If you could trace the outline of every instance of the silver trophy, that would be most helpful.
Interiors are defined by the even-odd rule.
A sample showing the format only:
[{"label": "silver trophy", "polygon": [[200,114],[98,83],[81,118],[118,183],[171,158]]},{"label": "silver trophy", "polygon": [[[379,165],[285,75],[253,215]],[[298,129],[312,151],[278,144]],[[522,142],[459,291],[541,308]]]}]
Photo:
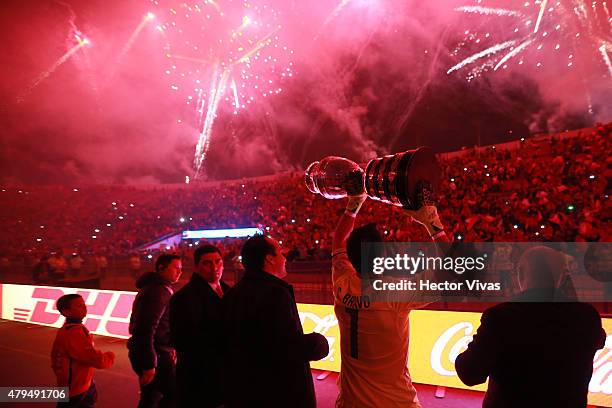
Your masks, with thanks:
[{"label": "silver trophy", "polygon": [[365,192],[371,199],[417,211],[418,202],[417,195],[426,190],[429,196],[434,195],[438,188],[441,176],[441,168],[431,148],[422,147],[416,149],[372,159],[367,164],[364,171],[357,163],[342,157],[330,156],[310,164],[305,173],[305,182],[307,187],[312,193],[319,194],[328,199],[336,199]]}]

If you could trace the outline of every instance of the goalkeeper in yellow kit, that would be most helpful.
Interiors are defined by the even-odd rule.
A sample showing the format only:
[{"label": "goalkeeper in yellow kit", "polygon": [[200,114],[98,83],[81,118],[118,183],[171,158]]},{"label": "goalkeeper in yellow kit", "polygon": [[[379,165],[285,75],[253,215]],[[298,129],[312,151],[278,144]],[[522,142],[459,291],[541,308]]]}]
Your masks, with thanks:
[{"label": "goalkeeper in yellow kit", "polygon": [[[350,196],[345,213],[341,217],[333,236],[332,273],[335,313],[339,323],[341,342],[341,372],[338,380],[339,394],[336,403],[337,408],[399,407],[406,408],[421,408],[408,369],[409,317],[410,310],[426,306],[426,302],[401,302],[397,301],[371,302],[361,294],[361,242],[374,243],[384,241],[373,223],[354,229],[355,218],[367,195]],[[416,221],[426,227],[434,242],[449,242],[434,205],[428,200],[421,200],[419,211],[406,211]]]}]

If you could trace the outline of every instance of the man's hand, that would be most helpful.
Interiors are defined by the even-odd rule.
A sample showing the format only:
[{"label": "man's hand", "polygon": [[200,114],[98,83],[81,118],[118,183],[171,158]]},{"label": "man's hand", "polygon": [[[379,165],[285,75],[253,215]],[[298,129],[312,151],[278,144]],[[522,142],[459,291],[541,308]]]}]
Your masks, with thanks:
[{"label": "man's hand", "polygon": [[142,374],[139,379],[140,385],[145,386],[149,384],[153,381],[156,372],[155,368],[153,368],[148,370],[144,370]]},{"label": "man's hand", "polygon": [[365,194],[364,185],[364,173],[362,169],[356,169],[347,174],[343,184],[346,190],[349,197],[354,196],[359,196]]},{"label": "man's hand", "polygon": [[347,212],[351,213],[351,215],[356,215],[363,203],[367,198],[368,197],[364,192],[363,194],[355,196],[350,196],[349,195],[347,204],[346,209]]},{"label": "man's hand", "polygon": [[410,210],[406,210],[406,213],[411,216],[413,220],[424,226],[428,231],[431,236],[432,236],[444,229],[437,212],[437,208],[433,205],[425,205],[416,211]]},{"label": "man's hand", "polygon": [[416,202],[416,206],[419,210],[406,210],[406,213],[412,217],[417,222],[424,226],[428,231],[431,237],[433,236],[441,231],[443,231],[444,227],[439,218],[435,204],[434,195],[431,186],[428,182],[420,182],[417,187]]}]

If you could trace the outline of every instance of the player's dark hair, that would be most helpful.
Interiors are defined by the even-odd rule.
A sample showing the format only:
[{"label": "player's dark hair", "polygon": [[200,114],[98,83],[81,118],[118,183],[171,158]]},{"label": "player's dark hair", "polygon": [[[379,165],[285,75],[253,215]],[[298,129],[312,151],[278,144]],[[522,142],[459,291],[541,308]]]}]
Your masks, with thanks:
[{"label": "player's dark hair", "polygon": [[[362,243],[376,243],[383,242],[383,238],[377,228],[375,223],[369,223],[353,230],[347,240],[346,249],[349,260],[359,275],[363,274],[362,273],[361,267],[362,263]],[[375,255],[375,250],[369,250],[366,255],[369,258],[365,261],[367,265],[372,265],[372,259]]]}]

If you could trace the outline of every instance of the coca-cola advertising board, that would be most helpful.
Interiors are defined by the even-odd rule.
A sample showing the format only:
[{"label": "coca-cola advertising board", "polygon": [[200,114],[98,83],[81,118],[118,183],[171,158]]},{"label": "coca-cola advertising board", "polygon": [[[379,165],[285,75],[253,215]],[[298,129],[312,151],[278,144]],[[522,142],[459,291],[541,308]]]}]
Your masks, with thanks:
[{"label": "coca-cola advertising board", "polygon": [[[416,383],[440,385],[450,387],[485,391],[488,385],[484,384],[473,387],[467,387],[459,380],[454,367],[455,359],[470,343],[480,324],[481,313],[416,310],[410,313],[410,330],[409,367],[412,379]],[[604,328],[608,336],[605,347],[597,352],[594,359],[594,369],[589,388],[589,404],[600,406],[612,407],[612,319],[602,319]]]},{"label": "coca-cola advertising board", "polygon": [[[84,323],[93,334],[123,338],[129,337],[128,328],[132,305],[136,292],[4,284],[0,284],[0,317],[4,319],[56,327],[60,327],[65,322],[55,307],[56,300],[64,294],[77,293],[83,296],[88,307],[88,314]],[[467,387],[459,380],[454,369],[454,360],[472,339],[480,323],[480,313],[416,310],[410,313],[410,331],[409,367],[413,382],[482,391],[486,390],[486,384],[474,387]],[[313,368],[338,372],[340,368],[339,331],[338,324],[332,305],[297,304],[304,332],[319,332],[327,338],[330,348],[329,356],[320,361],[310,363]],[[612,408],[612,319],[601,319],[608,336],[605,347],[595,355],[593,376],[589,385],[589,404]]]}]

